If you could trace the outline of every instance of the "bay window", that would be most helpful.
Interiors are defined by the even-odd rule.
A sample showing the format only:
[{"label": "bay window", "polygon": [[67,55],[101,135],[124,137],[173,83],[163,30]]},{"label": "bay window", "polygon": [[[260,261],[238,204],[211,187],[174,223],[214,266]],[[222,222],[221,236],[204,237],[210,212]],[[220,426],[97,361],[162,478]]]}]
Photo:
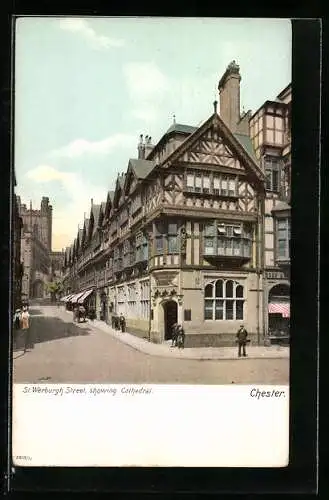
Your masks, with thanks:
[{"label": "bay window", "polygon": [[222,256],[249,257],[251,256],[251,230],[247,224],[238,223],[234,225],[221,223],[217,221],[210,221],[204,225],[204,256]]},{"label": "bay window", "polygon": [[278,218],[276,221],[276,234],[277,260],[290,260],[290,218]]},{"label": "bay window", "polygon": [[176,222],[156,222],[155,227],[155,253],[158,254],[165,254],[163,253],[174,254],[179,253],[179,248],[178,225]]}]

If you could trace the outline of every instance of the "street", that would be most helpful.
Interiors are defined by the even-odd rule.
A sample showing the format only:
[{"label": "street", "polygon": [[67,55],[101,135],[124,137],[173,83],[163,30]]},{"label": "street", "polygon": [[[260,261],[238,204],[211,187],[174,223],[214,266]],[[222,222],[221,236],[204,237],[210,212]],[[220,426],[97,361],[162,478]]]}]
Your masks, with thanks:
[{"label": "street", "polygon": [[13,383],[96,383],[105,384],[118,383],[203,384],[289,384],[289,359],[265,359],[207,360],[173,359],[158,357],[142,353],[112,337],[109,333],[96,329],[90,321],[78,326],[72,322],[72,314],[68,314],[62,307],[50,306],[36,306],[30,309],[31,337],[35,347],[23,354],[22,331],[18,332],[17,342],[13,352]]}]

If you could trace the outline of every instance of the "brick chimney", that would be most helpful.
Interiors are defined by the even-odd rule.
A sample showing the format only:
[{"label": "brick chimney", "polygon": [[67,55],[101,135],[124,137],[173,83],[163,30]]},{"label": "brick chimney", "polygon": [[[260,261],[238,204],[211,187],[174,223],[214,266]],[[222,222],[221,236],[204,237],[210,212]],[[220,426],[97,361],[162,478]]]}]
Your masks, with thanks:
[{"label": "brick chimney", "polygon": [[228,66],[225,72],[219,82],[218,87],[220,98],[220,116],[224,122],[230,129],[234,133],[237,129],[237,125],[240,120],[240,84],[241,78],[238,65],[233,60]]},{"label": "brick chimney", "polygon": [[152,145],[152,140],[151,136],[146,136],[145,139],[145,158],[147,158],[147,157],[153,149],[154,147],[154,145]]}]

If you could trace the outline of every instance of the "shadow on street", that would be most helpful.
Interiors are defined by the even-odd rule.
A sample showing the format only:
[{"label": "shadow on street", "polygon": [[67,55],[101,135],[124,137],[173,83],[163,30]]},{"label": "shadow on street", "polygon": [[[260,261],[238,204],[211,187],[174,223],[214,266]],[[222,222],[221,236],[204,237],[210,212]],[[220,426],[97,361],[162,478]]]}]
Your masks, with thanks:
[{"label": "shadow on street", "polygon": [[[33,319],[33,314],[31,314],[30,331],[30,347],[33,347],[35,344],[45,342],[71,337],[82,336],[88,335],[93,332],[88,327],[80,328],[74,324],[69,322],[66,322],[57,317],[35,316]],[[25,339],[26,333],[21,330],[13,330],[14,342],[14,346],[13,351],[15,352],[24,349]],[[33,310],[34,314],[37,315],[36,310]]]},{"label": "shadow on street", "polygon": [[31,317],[36,316],[42,315],[42,311],[39,309],[38,309],[32,308],[34,309],[30,309],[29,312],[29,313]]}]

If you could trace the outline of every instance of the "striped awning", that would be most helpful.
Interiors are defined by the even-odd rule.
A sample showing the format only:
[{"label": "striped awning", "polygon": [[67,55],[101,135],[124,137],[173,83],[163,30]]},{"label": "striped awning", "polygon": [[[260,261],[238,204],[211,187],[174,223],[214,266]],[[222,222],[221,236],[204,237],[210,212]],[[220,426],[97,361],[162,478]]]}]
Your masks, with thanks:
[{"label": "striped awning", "polygon": [[61,301],[66,302],[68,301],[71,295],[68,295],[63,297],[62,296]]},{"label": "striped awning", "polygon": [[93,292],[93,289],[90,289],[86,291],[79,297],[78,302],[80,304],[82,304],[87,297]]},{"label": "striped awning", "polygon": [[84,293],[85,292],[81,292],[79,293],[78,293],[74,295],[69,299],[72,304],[73,302],[73,304],[78,302],[78,300]]},{"label": "striped awning", "polygon": [[288,301],[287,303],[283,302],[274,302],[268,304],[268,312],[271,314],[280,314],[285,318],[289,318],[290,316],[290,304]]}]

